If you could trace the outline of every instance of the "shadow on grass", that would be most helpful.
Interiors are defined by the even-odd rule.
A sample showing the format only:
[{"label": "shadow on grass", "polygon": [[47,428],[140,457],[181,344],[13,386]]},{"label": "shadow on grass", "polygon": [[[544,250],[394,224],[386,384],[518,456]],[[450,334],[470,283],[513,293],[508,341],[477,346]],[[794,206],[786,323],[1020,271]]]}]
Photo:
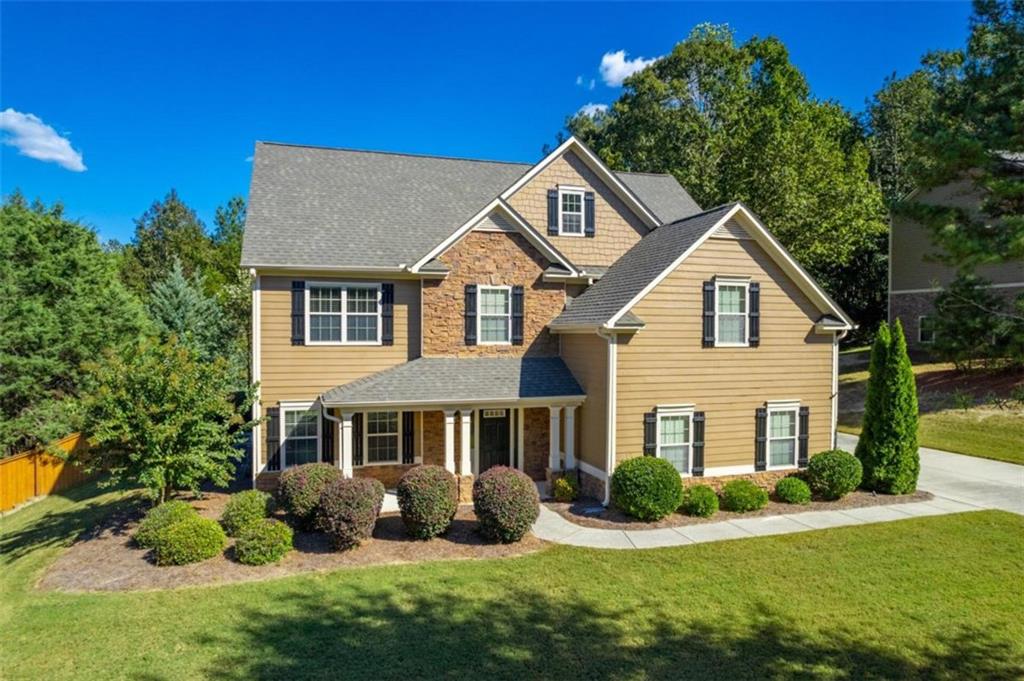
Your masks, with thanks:
[{"label": "shadow on grass", "polygon": [[236,627],[203,637],[197,643],[224,652],[203,675],[212,679],[324,679],[515,678],[546,679],[584,678],[610,681],[622,678],[675,679],[762,679],[785,678],[895,679],[1006,679],[1024,676],[1024,667],[1001,642],[982,629],[960,629],[930,640],[928,649],[883,646],[862,633],[832,629],[810,631],[753,602],[742,624],[679,621],[679,611],[661,610],[656,602],[631,609],[583,602],[579,598],[502,585],[483,598],[435,586],[429,591],[398,578],[394,590],[348,586],[336,595],[294,590],[276,600],[276,605],[239,613]]}]

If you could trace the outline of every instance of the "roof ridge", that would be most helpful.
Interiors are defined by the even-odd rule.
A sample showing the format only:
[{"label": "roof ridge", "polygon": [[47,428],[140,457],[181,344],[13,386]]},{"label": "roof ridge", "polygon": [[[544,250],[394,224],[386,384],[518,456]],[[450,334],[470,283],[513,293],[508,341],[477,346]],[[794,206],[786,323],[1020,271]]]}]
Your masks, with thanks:
[{"label": "roof ridge", "polygon": [[663,225],[661,226],[664,227],[674,225],[721,210],[725,208],[731,208],[737,205],[742,205],[742,202],[738,201],[733,201],[696,213]]},{"label": "roof ridge", "polygon": [[643,171],[628,171],[612,170],[612,172],[616,174],[635,175],[639,175],[655,177],[670,177],[674,179],[674,175],[668,172],[664,172],[660,173]]},{"label": "roof ridge", "polygon": [[335,151],[352,153],[371,154],[443,160],[461,161],[475,163],[483,163],[532,167],[533,164],[526,162],[472,158],[442,155],[366,149],[360,149],[348,147],[340,147],[283,142],[261,140],[257,140],[255,144],[312,149],[326,151]]}]

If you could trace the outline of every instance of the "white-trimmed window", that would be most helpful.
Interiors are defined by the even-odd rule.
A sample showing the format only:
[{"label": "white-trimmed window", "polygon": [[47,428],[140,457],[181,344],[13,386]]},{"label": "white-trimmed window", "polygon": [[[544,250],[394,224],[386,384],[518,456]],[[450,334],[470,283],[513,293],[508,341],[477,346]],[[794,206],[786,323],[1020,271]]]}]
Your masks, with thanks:
[{"label": "white-trimmed window", "polygon": [[715,345],[722,347],[739,347],[748,345],[748,294],[749,282],[744,280],[715,279],[716,316]]},{"label": "white-trimmed window", "polygon": [[585,189],[576,187],[559,187],[559,234],[563,236],[584,236],[584,201]]},{"label": "white-trimmed window", "polygon": [[509,344],[511,340],[511,286],[479,286],[478,336],[480,344]]},{"label": "white-trimmed window", "polygon": [[795,403],[781,403],[775,404],[769,403],[767,413],[767,469],[790,468],[797,466],[799,423],[798,415],[799,405]]},{"label": "white-trimmed window", "polygon": [[367,465],[374,465],[400,462],[400,423],[399,412],[389,411],[387,412],[366,412],[365,417],[365,448]]},{"label": "white-trimmed window", "polygon": [[657,411],[656,456],[665,459],[671,463],[681,475],[689,475],[691,464],[692,440],[692,422],[693,410],[688,408],[659,408]]},{"label": "white-trimmed window", "polygon": [[309,463],[314,463],[320,461],[321,422],[319,410],[314,408],[313,404],[298,404],[286,405],[282,404],[281,409],[283,428],[281,443],[283,462],[283,468]]},{"label": "white-trimmed window", "polygon": [[307,284],[306,311],[307,344],[339,344],[372,345],[380,343],[381,315],[380,294],[381,288],[379,284],[312,283]]},{"label": "white-trimmed window", "polygon": [[920,316],[918,319],[918,341],[922,344],[930,344],[934,342],[935,338],[935,318],[932,316]]}]

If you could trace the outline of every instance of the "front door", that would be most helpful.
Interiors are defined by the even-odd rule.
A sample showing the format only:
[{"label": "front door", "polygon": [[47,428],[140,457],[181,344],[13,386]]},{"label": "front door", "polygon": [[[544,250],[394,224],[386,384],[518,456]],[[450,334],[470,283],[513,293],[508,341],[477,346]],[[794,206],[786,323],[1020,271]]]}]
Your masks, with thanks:
[{"label": "front door", "polygon": [[480,437],[478,474],[493,466],[501,465],[506,466],[510,465],[510,409],[482,409],[480,413],[480,424],[479,429]]}]

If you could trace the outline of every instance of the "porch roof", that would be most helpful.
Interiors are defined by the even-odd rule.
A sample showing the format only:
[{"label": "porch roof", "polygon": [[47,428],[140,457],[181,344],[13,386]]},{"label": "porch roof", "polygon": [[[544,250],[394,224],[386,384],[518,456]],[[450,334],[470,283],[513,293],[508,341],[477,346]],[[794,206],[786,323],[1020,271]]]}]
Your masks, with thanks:
[{"label": "porch roof", "polygon": [[320,397],[326,407],[366,407],[392,404],[406,406],[479,405],[530,402],[581,402],[585,397],[585,393],[561,358],[449,358],[437,357],[416,359],[326,391]]}]

